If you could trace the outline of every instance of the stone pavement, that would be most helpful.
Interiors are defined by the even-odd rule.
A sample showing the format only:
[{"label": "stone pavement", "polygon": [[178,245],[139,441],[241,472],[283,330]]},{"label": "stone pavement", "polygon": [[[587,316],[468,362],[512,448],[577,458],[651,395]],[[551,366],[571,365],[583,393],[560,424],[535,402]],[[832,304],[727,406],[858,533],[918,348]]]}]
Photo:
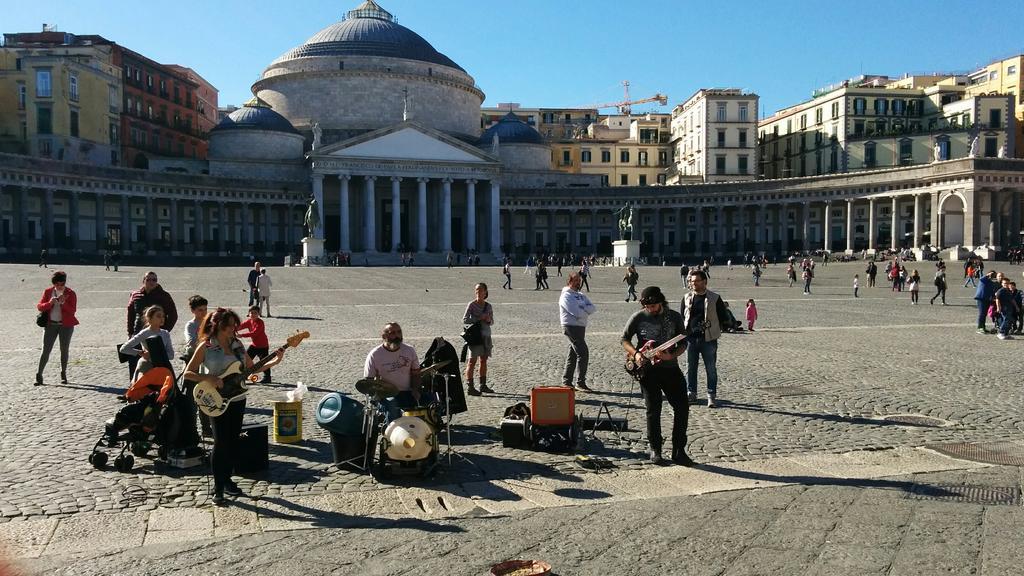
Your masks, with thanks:
[{"label": "stone pavement", "polygon": [[[619,522],[656,523],[660,504],[679,501],[683,509],[708,497],[680,496],[794,483],[762,492],[816,493],[822,478],[869,479],[954,469],[1006,476],[1003,487],[1018,490],[1017,507],[983,506],[985,519],[991,510],[1020,510],[1017,468],[977,468],[978,464],[948,458],[922,447],[945,443],[1021,442],[1024,425],[1019,378],[1020,339],[1003,342],[973,333],[973,291],[953,285],[947,306],[912,305],[908,295],[863,288],[855,301],[848,286],[861,264],[819,266],[813,296],[802,296],[798,285],[788,289],[781,266],[769,268],[756,289],[744,269],[713,268],[711,288],[722,293],[740,317],[746,298],[756,297],[761,315],[756,332],[724,336],[720,351],[720,410],[692,406],[689,451],[702,469],[658,468],[643,464],[642,407],[622,368],[617,334],[637,305],[622,302],[621,270],[598,267],[591,284],[599,310],[588,332],[592,355],[590,382],[601,392],[577,397],[582,412],[593,415],[600,401],[608,402],[614,415],[629,417],[631,431],[620,436],[601,431],[584,445],[586,453],[607,458],[617,466],[614,475],[594,475],[576,466],[571,456],[502,448],[494,427],[505,405],[526,399],[530,387],[559,382],[565,343],[557,325],[557,276],[548,292],[528,290],[533,280],[517,272],[512,292],[500,289],[503,278],[496,268],[414,269],[272,269],[274,318],[267,320],[271,340],[277,343],[297,328],[313,333],[274,373],[277,384],[251,393],[247,419],[268,423],[270,399],[301,379],[314,390],[305,404],[305,441],[297,445],[271,445],[271,470],[239,482],[257,500],[213,513],[207,502],[207,478],[199,471],[159,472],[144,458],[130,474],[94,470],[86,460],[127,379],[110,348],[122,339],[127,293],[140,282],[143,268],[111,273],[95,267],[68,267],[70,284],[79,294],[79,326],[72,341],[71,385],[59,386],[56,353],[46,371],[47,387],[31,387],[39,346],[39,330],[32,325],[33,305],[48,282],[48,273],[33,266],[5,265],[0,280],[1,385],[7,393],[0,402],[0,538],[12,541],[9,554],[52,568],[74,550],[99,551],[98,534],[118,550],[139,545],[226,537],[233,532],[266,532],[239,541],[254,542],[297,527],[338,526],[349,520],[381,527],[409,517],[407,529],[430,532],[432,525],[461,525],[504,514],[524,522],[558,522],[562,515],[609,515]],[[384,320],[400,320],[408,340],[422,354],[433,335],[457,341],[463,308],[477,280],[489,281],[496,318],[491,380],[499,395],[470,399],[470,411],[456,418],[455,442],[468,459],[425,480],[404,478],[387,484],[330,467],[330,443],[311,415],[317,398],[326,390],[350,391]],[[157,269],[157,273],[183,309],[188,295],[199,291],[213,303],[244,309],[245,269]],[[676,306],[683,293],[676,268],[641,268],[641,286],[658,283]],[[844,483],[829,490],[847,490],[871,494],[879,487]],[[682,527],[654,542],[675,542],[689,533]],[[931,419],[901,422],[883,419],[895,415],[927,416]],[[573,560],[566,568],[595,574],[583,560]],[[517,551],[511,547],[484,560],[499,561]],[[917,476],[895,492],[907,499]],[[930,277],[931,263],[919,263],[923,278]],[[731,565],[711,562],[716,574]]]}]

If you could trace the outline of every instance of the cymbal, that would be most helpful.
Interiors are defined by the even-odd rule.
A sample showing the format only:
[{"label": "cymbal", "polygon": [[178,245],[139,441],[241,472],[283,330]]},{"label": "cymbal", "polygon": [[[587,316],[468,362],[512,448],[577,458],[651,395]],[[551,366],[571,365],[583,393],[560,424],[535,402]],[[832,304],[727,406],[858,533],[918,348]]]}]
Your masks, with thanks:
[{"label": "cymbal", "polygon": [[358,391],[365,394],[371,395],[378,399],[388,398],[396,395],[399,391],[394,385],[379,378],[364,378],[357,381],[355,386]]},{"label": "cymbal", "polygon": [[431,365],[427,367],[421,368],[420,374],[421,378],[428,376],[442,368],[447,365],[452,361],[449,360],[444,360]]}]

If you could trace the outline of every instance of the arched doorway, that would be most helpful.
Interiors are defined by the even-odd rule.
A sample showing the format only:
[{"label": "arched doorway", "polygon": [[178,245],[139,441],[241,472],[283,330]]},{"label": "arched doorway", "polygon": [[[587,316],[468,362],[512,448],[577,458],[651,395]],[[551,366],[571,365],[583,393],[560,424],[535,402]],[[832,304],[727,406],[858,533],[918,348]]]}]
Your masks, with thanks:
[{"label": "arched doorway", "polygon": [[952,192],[941,198],[939,205],[938,223],[940,232],[937,238],[940,246],[945,247],[964,244],[964,219],[966,203],[962,196],[957,192]]}]

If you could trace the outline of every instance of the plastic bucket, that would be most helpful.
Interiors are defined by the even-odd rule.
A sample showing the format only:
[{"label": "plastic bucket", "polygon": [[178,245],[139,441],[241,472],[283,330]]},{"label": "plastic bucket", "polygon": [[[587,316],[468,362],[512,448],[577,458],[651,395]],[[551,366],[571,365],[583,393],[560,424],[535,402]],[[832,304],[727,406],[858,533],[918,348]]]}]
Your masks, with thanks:
[{"label": "plastic bucket", "polygon": [[291,402],[287,401],[275,401],[273,404],[273,438],[275,443],[294,443],[302,440],[302,401]]}]

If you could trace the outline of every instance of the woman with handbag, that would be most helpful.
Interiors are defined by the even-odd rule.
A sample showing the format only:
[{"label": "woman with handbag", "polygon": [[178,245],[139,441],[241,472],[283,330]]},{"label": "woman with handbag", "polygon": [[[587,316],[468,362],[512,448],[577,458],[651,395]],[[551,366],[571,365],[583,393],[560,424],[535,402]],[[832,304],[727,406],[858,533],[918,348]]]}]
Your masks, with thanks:
[{"label": "woman with handbag", "polygon": [[43,328],[43,346],[38,366],[35,382],[36,386],[43,385],[43,373],[55,342],[60,339],[61,383],[67,384],[67,368],[69,357],[69,348],[75,325],[79,323],[75,316],[77,305],[77,297],[74,291],[66,286],[67,274],[63,271],[55,271],[51,278],[52,286],[44,290],[43,294],[37,306],[38,313],[37,324]]},{"label": "woman with handbag", "polygon": [[[479,324],[480,330],[479,344],[468,343],[469,355],[465,374],[469,394],[474,396],[494,392],[487,384],[487,363],[492,351],[491,328],[493,321],[493,308],[486,300],[488,296],[487,284],[479,283],[474,287],[475,299],[468,304],[462,322],[467,325]],[[475,388],[473,375],[478,359],[479,364],[480,390]]]}]

